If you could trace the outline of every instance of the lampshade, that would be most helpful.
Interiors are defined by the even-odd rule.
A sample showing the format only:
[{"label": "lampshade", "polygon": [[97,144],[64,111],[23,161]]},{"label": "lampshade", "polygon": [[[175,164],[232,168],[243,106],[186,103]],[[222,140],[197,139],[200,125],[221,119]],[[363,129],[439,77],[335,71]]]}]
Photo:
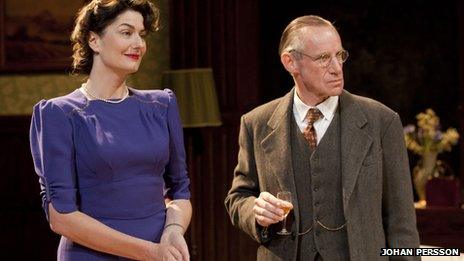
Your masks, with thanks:
[{"label": "lampshade", "polygon": [[163,72],[163,87],[173,90],[176,95],[180,112],[182,123],[184,128],[195,127],[218,126],[222,124],[215,87],[212,69],[210,68],[196,68],[194,69],[171,70]]}]

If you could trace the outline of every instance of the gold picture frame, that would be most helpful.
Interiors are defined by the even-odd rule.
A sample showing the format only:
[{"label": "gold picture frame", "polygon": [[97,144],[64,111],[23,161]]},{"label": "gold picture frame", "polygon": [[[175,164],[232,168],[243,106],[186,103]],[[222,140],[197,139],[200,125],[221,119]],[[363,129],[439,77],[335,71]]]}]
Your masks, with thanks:
[{"label": "gold picture frame", "polygon": [[47,0],[34,1],[32,0],[0,0],[0,72],[22,72],[56,71],[65,72],[70,67],[71,63],[72,47],[69,39],[74,23],[74,17],[79,8],[84,5],[84,0],[75,1]]}]

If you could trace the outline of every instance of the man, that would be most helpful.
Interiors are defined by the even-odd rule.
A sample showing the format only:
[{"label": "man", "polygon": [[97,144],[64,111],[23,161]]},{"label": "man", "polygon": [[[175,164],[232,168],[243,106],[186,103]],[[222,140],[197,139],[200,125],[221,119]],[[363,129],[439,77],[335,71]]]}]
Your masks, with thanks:
[{"label": "man", "polygon": [[[233,183],[225,202],[233,224],[243,230],[260,243],[257,260],[385,260],[380,256],[381,248],[419,247],[409,169],[402,128],[399,115],[377,101],[351,94],[344,90],[343,65],[349,54],[343,48],[339,34],[331,23],[319,16],[303,16],[292,21],[283,32],[279,49],[281,62],[294,79],[295,87],[285,96],[256,108],[242,117],[240,130],[238,163],[234,172]],[[293,232],[288,236],[282,236],[275,233],[282,228],[283,212],[281,208],[287,203],[274,197],[280,191],[290,191],[293,196],[293,213],[286,226]],[[410,260],[418,257],[403,257]]]}]

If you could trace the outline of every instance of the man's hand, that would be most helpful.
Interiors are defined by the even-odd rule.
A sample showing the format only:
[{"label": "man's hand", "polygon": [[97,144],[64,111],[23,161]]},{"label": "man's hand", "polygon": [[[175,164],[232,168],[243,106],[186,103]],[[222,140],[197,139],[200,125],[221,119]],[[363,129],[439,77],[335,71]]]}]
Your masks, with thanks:
[{"label": "man's hand", "polygon": [[163,244],[168,244],[173,246],[178,251],[179,251],[182,256],[183,257],[179,260],[185,261],[189,261],[190,259],[188,248],[185,240],[182,233],[183,233],[183,228],[182,228],[178,226],[168,226],[170,227],[166,227],[162,235],[160,243]]},{"label": "man's hand", "polygon": [[268,227],[269,225],[274,224],[278,222],[283,220],[284,216],[284,211],[280,208],[286,205],[289,207],[293,208],[293,205],[291,203],[278,199],[271,194],[267,192],[261,192],[258,198],[255,199],[255,203],[253,209],[256,221],[260,225],[264,227]]}]

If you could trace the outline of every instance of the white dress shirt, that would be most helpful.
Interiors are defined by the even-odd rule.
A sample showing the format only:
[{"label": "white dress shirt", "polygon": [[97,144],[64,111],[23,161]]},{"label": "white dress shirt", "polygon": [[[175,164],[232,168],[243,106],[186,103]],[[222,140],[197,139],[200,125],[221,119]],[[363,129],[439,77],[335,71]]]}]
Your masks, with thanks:
[{"label": "white dress shirt", "polygon": [[[324,135],[330,124],[333,118],[338,105],[339,96],[331,96],[321,103],[316,106],[315,107],[320,110],[323,116],[316,121],[313,125],[315,129],[317,138],[317,145]],[[294,117],[299,128],[302,133],[303,133],[307,125],[305,118],[307,113],[309,109],[314,107],[306,105],[298,96],[296,90],[293,101],[293,111]]]}]

